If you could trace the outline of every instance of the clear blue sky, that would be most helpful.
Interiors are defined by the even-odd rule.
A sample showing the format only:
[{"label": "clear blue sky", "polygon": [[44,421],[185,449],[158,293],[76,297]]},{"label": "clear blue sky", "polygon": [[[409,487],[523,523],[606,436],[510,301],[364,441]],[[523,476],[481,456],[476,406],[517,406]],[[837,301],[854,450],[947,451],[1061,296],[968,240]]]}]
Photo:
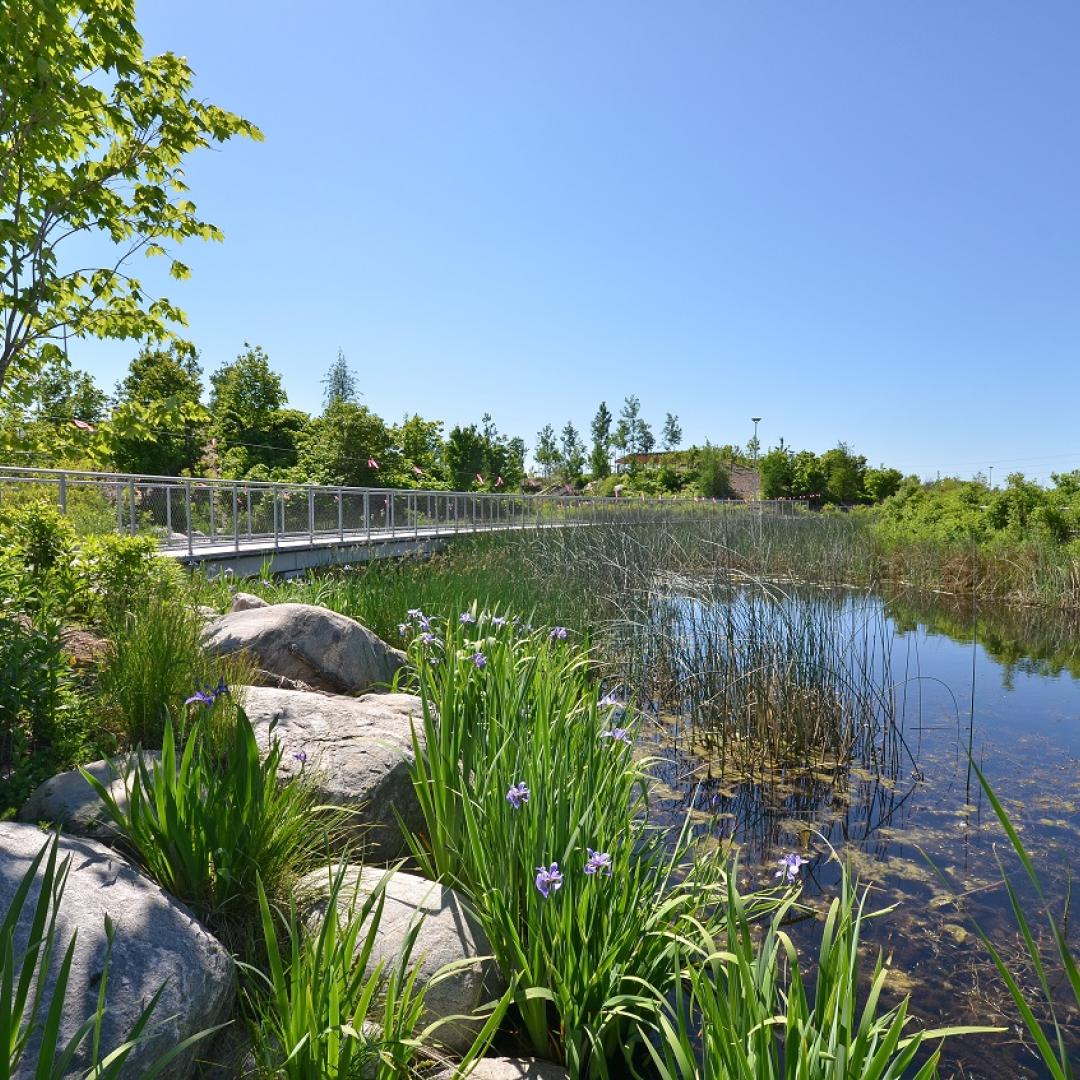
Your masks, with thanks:
[{"label": "clear blue sky", "polygon": [[[148,50],[184,53],[196,69],[200,94],[259,123],[265,144],[235,143],[193,159],[187,173],[196,203],[226,234],[225,244],[184,247],[194,277],[168,293],[186,309],[208,373],[251,341],[266,347],[295,407],[318,409],[322,374],[342,346],[370,406],[392,421],[411,410],[456,424],[492,412],[501,429],[533,443],[539,427],[572,419],[584,432],[600,398],[614,408],[632,392],[657,430],[667,410],[680,415],[687,442],[746,441],[759,414],[762,440],[824,450],[843,437],[869,458],[923,474],[1022,469],[1035,476],[1080,465],[1080,373],[1080,5],[1073,0],[830,2],[412,2],[143,0],[139,15]],[[131,358],[131,345],[82,344],[71,355],[110,388]]]}]

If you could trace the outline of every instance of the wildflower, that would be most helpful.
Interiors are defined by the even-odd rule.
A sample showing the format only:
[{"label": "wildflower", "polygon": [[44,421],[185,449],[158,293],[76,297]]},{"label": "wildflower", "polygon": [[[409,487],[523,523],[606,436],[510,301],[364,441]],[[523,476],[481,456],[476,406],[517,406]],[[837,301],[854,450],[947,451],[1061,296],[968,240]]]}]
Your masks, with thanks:
[{"label": "wildflower", "polygon": [[235,570],[231,567],[226,567],[223,572],[224,576],[231,577],[235,575]]},{"label": "wildflower", "polygon": [[798,880],[800,867],[808,864],[808,860],[797,854],[792,853],[784,856],[776,863],[782,868],[773,875],[777,878],[783,878],[787,884],[793,884]]},{"label": "wildflower", "polygon": [[422,644],[432,646],[440,644],[438,638],[432,633],[426,631],[420,635],[419,640]]},{"label": "wildflower", "polygon": [[601,697],[598,703],[600,708],[605,708],[618,707],[621,703],[613,690]]},{"label": "wildflower", "polygon": [[615,741],[622,742],[628,745],[632,745],[632,741],[628,729],[620,727],[615,727],[608,731],[602,732],[600,738],[609,738]]},{"label": "wildflower", "polygon": [[501,616],[494,616],[491,620],[492,627],[500,628],[506,625],[507,619]]},{"label": "wildflower", "polygon": [[229,688],[222,677],[216,687],[205,687],[201,690],[197,690],[193,695],[185,700],[185,705],[198,703],[210,708],[220,696],[229,694]]},{"label": "wildflower", "polygon": [[459,617],[459,623],[464,624],[475,624],[476,620],[474,616],[469,612],[463,612]]},{"label": "wildflower", "polygon": [[610,877],[612,873],[612,857],[609,853],[605,853],[588,848],[589,857],[584,866],[584,873],[591,876],[599,873]]},{"label": "wildflower", "polygon": [[549,636],[551,640],[566,640],[569,630],[565,627],[558,626],[551,629]]},{"label": "wildflower", "polygon": [[292,756],[300,765],[302,767],[307,763],[307,755],[305,750],[301,750],[293,753]]},{"label": "wildflower", "polygon": [[548,869],[542,866],[538,867],[535,882],[537,888],[546,900],[551,891],[557,891],[562,885],[562,875],[559,870],[557,862],[553,862]]},{"label": "wildflower", "polygon": [[487,658],[483,653],[478,651],[479,652],[474,653],[471,659],[477,669],[482,670],[487,666]]},{"label": "wildflower", "polygon": [[528,802],[530,797],[529,789],[525,783],[522,781],[512,785],[508,790],[506,797],[507,800],[515,810],[520,809],[521,805]]},{"label": "wildflower", "polygon": [[409,625],[406,623],[401,623],[398,626],[399,634],[402,638],[407,637],[409,631]]},{"label": "wildflower", "polygon": [[377,461],[373,457],[369,457],[367,462],[368,468],[378,471],[380,467]]},{"label": "wildflower", "polygon": [[274,583],[269,579],[264,578],[260,580],[260,584],[265,587],[270,587]]},{"label": "wildflower", "polygon": [[411,620],[423,620],[424,615],[421,609],[409,609],[407,612],[407,617]]}]

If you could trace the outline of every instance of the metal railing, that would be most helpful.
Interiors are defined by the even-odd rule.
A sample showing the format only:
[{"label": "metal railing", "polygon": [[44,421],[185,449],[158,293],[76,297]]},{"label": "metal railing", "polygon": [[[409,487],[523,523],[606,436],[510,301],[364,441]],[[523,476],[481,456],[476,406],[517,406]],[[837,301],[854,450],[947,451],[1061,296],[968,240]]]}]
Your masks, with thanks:
[{"label": "metal railing", "polygon": [[783,500],[747,502],[733,500],[505,494],[412,489],[369,488],[140,475],[0,466],[0,503],[45,498],[53,502],[84,532],[111,532],[153,536],[165,552],[196,557],[214,552],[263,550],[424,537],[443,537],[459,533],[513,529],[537,529],[589,524],[634,524],[721,513],[797,514],[804,510],[799,503]]}]

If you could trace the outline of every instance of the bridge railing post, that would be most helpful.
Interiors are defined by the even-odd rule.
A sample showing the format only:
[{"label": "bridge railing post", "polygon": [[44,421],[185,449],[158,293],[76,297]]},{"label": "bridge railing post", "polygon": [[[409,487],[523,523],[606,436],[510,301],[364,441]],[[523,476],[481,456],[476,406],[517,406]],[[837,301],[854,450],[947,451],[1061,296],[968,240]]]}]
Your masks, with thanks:
[{"label": "bridge railing post", "polygon": [[185,493],[186,523],[186,534],[188,553],[189,557],[193,555],[193,534],[191,481],[185,481],[184,487]]},{"label": "bridge railing post", "polygon": [[240,550],[239,509],[238,492],[238,488],[235,482],[232,486],[232,512],[234,543],[234,551],[238,554]]}]

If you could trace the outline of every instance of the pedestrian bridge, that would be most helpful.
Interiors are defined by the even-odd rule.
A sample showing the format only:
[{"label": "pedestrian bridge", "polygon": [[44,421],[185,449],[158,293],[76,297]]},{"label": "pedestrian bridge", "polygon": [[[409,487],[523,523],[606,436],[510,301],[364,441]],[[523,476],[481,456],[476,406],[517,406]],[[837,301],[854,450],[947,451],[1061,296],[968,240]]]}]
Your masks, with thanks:
[{"label": "pedestrian bridge", "polygon": [[623,526],[734,513],[797,514],[803,507],[789,501],[757,501],[676,498],[656,499],[498,493],[352,487],[37,469],[0,466],[0,504],[43,498],[55,503],[81,531],[153,536],[163,554],[216,574],[229,570],[238,577],[261,572],[290,573],[309,567],[436,551],[455,537],[485,532],[535,530],[603,525]]}]

